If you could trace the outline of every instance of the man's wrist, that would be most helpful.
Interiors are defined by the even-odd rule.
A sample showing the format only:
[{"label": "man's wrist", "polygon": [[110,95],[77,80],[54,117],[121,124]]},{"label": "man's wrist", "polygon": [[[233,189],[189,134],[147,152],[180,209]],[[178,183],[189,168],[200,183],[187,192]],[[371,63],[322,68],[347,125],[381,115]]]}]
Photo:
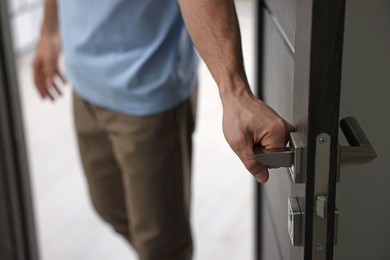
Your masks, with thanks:
[{"label": "man's wrist", "polygon": [[41,35],[40,33],[41,38],[47,38],[58,37],[58,29],[57,27],[47,26],[43,26],[41,30]]},{"label": "man's wrist", "polygon": [[222,103],[230,101],[227,101],[234,97],[235,98],[243,97],[248,96],[246,97],[253,96],[253,95],[248,83],[245,77],[230,77],[230,80],[228,77],[226,81],[222,81],[218,84],[220,97],[221,97]]}]

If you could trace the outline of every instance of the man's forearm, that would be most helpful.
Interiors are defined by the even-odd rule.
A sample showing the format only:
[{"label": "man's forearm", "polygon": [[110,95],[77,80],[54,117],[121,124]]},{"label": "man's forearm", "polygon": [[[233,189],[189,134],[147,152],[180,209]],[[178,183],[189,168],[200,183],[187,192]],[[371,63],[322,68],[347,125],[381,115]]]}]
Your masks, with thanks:
[{"label": "man's forearm", "polygon": [[46,0],[45,3],[43,21],[41,29],[41,36],[48,35],[54,35],[58,33],[58,27],[57,6],[57,1],[55,0]]},{"label": "man's forearm", "polygon": [[249,90],[243,63],[240,32],[235,8],[233,0],[178,0],[186,26],[193,41],[196,48],[208,67],[220,90],[221,94],[233,92],[240,92]]}]

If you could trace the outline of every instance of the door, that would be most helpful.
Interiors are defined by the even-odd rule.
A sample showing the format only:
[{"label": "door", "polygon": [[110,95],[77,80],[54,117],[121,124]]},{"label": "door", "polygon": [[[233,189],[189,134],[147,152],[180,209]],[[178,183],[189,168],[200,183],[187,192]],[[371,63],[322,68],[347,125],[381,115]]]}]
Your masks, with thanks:
[{"label": "door", "polygon": [[341,68],[345,0],[265,0],[258,5],[258,76],[259,96],[282,116],[294,124],[296,132],[292,136],[292,151],[288,152],[293,160],[291,167],[271,170],[270,179],[267,184],[259,186],[257,200],[258,212],[257,219],[258,223],[257,258],[265,260],[304,260],[333,259],[334,233],[337,216],[335,204],[335,195],[338,167],[338,141]]},{"label": "door", "polygon": [[[339,260],[351,259],[356,260],[390,260],[390,249],[389,245],[390,237],[390,204],[388,200],[390,196],[390,171],[388,162],[390,157],[389,144],[390,122],[389,118],[390,104],[390,76],[389,72],[390,64],[390,27],[390,0],[377,0],[368,2],[364,0],[346,1],[346,8],[344,42],[342,78],[340,105],[340,116],[353,115],[358,119],[379,157],[369,164],[358,167],[348,167],[342,168],[340,181],[337,185],[336,205],[340,211],[337,246],[335,246],[334,259]],[[342,142],[341,135],[339,141]]]},{"label": "door", "polygon": [[32,209],[31,195],[22,123],[14,63],[12,47],[10,40],[7,1],[0,1],[0,258],[3,260],[34,260],[38,259],[36,239],[33,214]]}]

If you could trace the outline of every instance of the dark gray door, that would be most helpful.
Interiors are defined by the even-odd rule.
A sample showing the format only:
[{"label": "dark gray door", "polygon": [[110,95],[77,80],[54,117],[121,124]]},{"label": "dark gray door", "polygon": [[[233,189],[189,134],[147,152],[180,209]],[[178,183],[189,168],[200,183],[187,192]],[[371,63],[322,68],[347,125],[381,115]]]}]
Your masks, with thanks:
[{"label": "dark gray door", "polygon": [[291,168],[281,168],[271,171],[269,183],[258,187],[257,205],[258,209],[257,219],[258,223],[257,258],[265,260],[302,260],[333,259],[335,211],[335,194],[338,164],[339,101],[340,91],[344,14],[345,0],[266,0],[258,4],[258,75],[259,95],[280,114],[294,124],[297,132],[293,135],[295,154],[300,151],[299,166],[296,160]]},{"label": "dark gray door", "polygon": [[341,117],[349,115],[353,115],[358,119],[378,154],[378,158],[371,163],[362,167],[354,167],[342,168],[340,180],[337,186],[336,204],[340,212],[338,234],[338,242],[335,248],[334,260],[341,260],[349,259],[358,260],[390,260],[390,249],[389,245],[390,237],[390,204],[388,200],[390,196],[390,172],[389,167],[390,149],[390,142],[389,138],[390,128],[389,112],[390,108],[390,69],[390,32],[389,28],[390,22],[390,0],[377,0],[368,2],[364,0],[346,1],[345,28],[340,110]]},{"label": "dark gray door", "polygon": [[10,36],[7,1],[0,1],[0,259],[5,260],[34,260],[38,259],[35,229],[32,208],[32,204],[24,139],[23,134],[22,120],[20,109],[19,98],[15,72],[14,59]]}]

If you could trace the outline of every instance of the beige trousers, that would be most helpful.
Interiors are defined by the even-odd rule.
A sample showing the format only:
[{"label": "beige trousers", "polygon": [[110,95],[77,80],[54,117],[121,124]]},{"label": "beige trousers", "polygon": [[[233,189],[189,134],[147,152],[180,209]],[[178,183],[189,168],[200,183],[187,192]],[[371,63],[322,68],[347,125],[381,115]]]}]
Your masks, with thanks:
[{"label": "beige trousers", "polygon": [[156,260],[175,259],[182,260],[191,259],[192,253],[192,240],[189,219],[190,191],[191,147],[191,135],[194,129],[194,119],[191,105],[189,100],[168,111],[156,115],[141,117],[125,115],[95,106],[81,99],[75,93],[74,101],[75,122],[80,154],[86,177],[92,202],[96,210],[103,219],[109,223],[132,244],[138,253],[141,260]]}]

